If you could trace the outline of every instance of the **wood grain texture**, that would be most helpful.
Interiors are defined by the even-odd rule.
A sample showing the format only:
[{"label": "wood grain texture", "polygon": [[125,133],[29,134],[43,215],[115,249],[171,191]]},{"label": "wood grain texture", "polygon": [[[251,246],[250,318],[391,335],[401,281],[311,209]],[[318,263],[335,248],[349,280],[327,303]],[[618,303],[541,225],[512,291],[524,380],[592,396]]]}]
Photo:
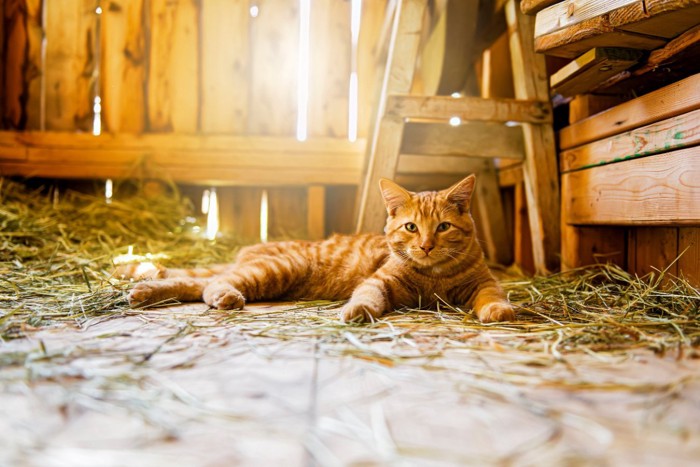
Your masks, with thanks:
[{"label": "wood grain texture", "polygon": [[634,3],[643,5],[643,0],[565,0],[552,5],[537,13],[535,27],[535,38],[581,22],[613,11]]},{"label": "wood grain texture", "polygon": [[387,6],[386,0],[362,0],[361,20],[357,51],[358,93],[358,135],[366,138],[373,122],[373,109],[377,101],[381,85],[383,68],[380,64],[381,49],[383,45],[380,40],[380,36]]},{"label": "wood grain texture", "polygon": [[314,0],[311,13],[311,25],[310,38],[311,48],[309,82],[311,92],[309,96],[309,135],[316,136],[346,137],[348,130],[348,104],[350,80],[351,52],[350,17],[351,17],[350,2],[339,2],[335,0]]},{"label": "wood grain texture", "polygon": [[326,190],[324,186],[318,185],[308,187],[306,195],[307,203],[307,211],[306,238],[313,240],[319,240],[326,237],[325,225],[326,197]]},{"label": "wood grain texture", "polygon": [[700,144],[700,109],[685,114],[655,123],[627,132],[564,151],[560,152],[560,167],[562,172],[583,169],[651,155]]},{"label": "wood grain texture", "polygon": [[146,80],[147,54],[146,46],[147,34],[144,0],[112,1],[102,14],[102,72],[101,76],[102,108],[102,116],[106,132],[115,132],[142,133],[146,126]]},{"label": "wood grain texture", "polygon": [[678,261],[678,274],[683,276],[692,284],[696,287],[700,287],[700,227],[682,227],[678,229],[678,254],[681,255]]},{"label": "wood grain texture", "polygon": [[217,192],[220,209],[220,227],[221,231],[232,234],[244,244],[249,243],[256,243],[260,241],[260,219],[262,188],[256,187],[248,187],[223,186],[217,188]]},{"label": "wood grain texture", "polygon": [[574,97],[569,104],[569,124],[574,124],[586,118],[618,105],[625,101],[621,96],[609,96],[601,95],[583,94]]},{"label": "wood grain texture", "polygon": [[267,135],[290,136],[295,134],[297,115],[297,83],[299,30],[298,9],[298,2],[293,0],[263,0],[258,2],[259,16],[251,21],[251,30],[250,41],[251,45],[250,58],[251,73],[250,106],[248,110],[248,135]]},{"label": "wood grain texture", "polygon": [[697,91],[700,87],[700,73],[617,106],[599,114],[592,116],[561,130],[559,134],[560,149],[567,149],[596,140],[603,138],[663,119],[673,117],[692,110],[700,109],[700,95]]},{"label": "wood grain texture", "polygon": [[[560,245],[560,226],[559,183],[557,161],[553,129],[551,125],[539,125],[524,123],[522,127],[525,141],[524,183],[529,213],[528,217],[532,237],[534,263],[538,273],[558,269]],[[533,18],[522,14],[513,0],[509,0],[504,8],[509,29],[510,50],[513,63],[513,75],[515,95],[518,99],[534,99],[548,102],[549,96],[546,67],[543,55],[535,54],[533,46]]]},{"label": "wood grain texture", "polygon": [[463,156],[518,159],[523,159],[523,139],[522,130],[517,127],[508,127],[500,123],[477,122],[464,122],[460,125],[455,127],[444,123],[407,123],[401,148],[401,154],[446,155],[459,155]]},{"label": "wood grain texture", "polygon": [[93,73],[95,69],[95,27],[97,18],[94,2],[87,0],[67,0],[45,4],[47,10],[46,35],[47,39],[46,54],[46,128],[50,130],[61,130],[65,131],[78,129],[87,130],[91,128],[92,124],[94,89],[95,83]]},{"label": "wood grain texture", "polygon": [[279,240],[293,238],[307,238],[307,207],[306,199],[307,189],[303,187],[271,187],[267,189],[268,193],[269,211],[269,230],[268,232],[270,240]]},{"label": "wood grain texture", "polygon": [[[22,133],[0,132],[0,173],[7,176],[14,175],[65,178],[117,178],[145,176],[169,177],[176,181],[225,185],[285,185],[330,184],[352,185],[359,183],[364,142],[349,143],[343,140],[326,138],[314,139],[301,143],[293,139],[256,137],[210,136],[206,137],[158,134],[138,136],[126,134],[113,135],[107,134],[97,137],[87,134],[52,132],[34,132]],[[279,177],[280,170],[284,171],[285,177]]]},{"label": "wood grain texture", "polygon": [[199,98],[198,33],[199,3],[195,0],[150,0],[150,40],[148,78],[148,116],[149,130],[157,132],[172,132],[195,133],[199,127]]},{"label": "wood grain texture", "polygon": [[520,7],[522,12],[528,15],[535,15],[540,11],[546,8],[559,2],[561,0],[521,0]]},{"label": "wood grain texture", "polygon": [[550,123],[552,119],[551,110],[547,101],[506,99],[485,99],[470,96],[455,98],[447,96],[428,96],[392,95],[387,99],[386,114],[396,117],[408,118],[448,120],[455,116],[467,121],[507,122],[511,121],[533,123]]},{"label": "wood grain texture", "polygon": [[215,0],[202,2],[201,7],[201,47],[202,79],[201,130],[205,133],[236,133],[241,134],[246,133],[249,104],[249,24],[251,20],[249,12],[249,2],[245,0]]},{"label": "wood grain texture", "polygon": [[23,70],[25,66],[27,45],[26,12],[22,0],[6,0],[4,7],[3,23],[4,29],[4,40],[5,44],[3,57],[4,61],[2,68],[3,75],[2,104],[2,122],[4,127],[18,129],[24,126],[26,119],[26,115],[23,102],[24,98],[25,78]]},{"label": "wood grain texture", "polygon": [[700,223],[700,146],[672,152],[569,173],[561,175],[566,191],[562,191],[562,202],[566,204],[566,223],[576,225],[593,225],[597,224],[618,225],[675,225]]},{"label": "wood grain texture", "polygon": [[567,97],[586,93],[594,89],[611,77],[635,65],[642,58],[643,54],[640,50],[617,48],[611,48],[605,47],[592,49],[568,64],[550,76],[550,86],[553,92]]},{"label": "wood grain texture", "polygon": [[579,56],[592,48],[599,47],[623,47],[644,50],[653,50],[661,47],[666,43],[666,39],[622,31],[611,24],[609,15],[604,15],[585,20],[568,27],[540,36],[535,39],[534,47],[537,52],[572,59]]},{"label": "wood grain texture", "polygon": [[[627,269],[631,272],[641,276],[653,273],[655,277],[659,277],[660,271],[666,270],[666,274],[676,276],[678,271],[678,264],[674,263],[678,253],[678,229],[671,227],[637,227],[628,231],[628,260]],[[668,282],[671,278],[667,276],[664,282]]]},{"label": "wood grain texture", "polygon": [[43,47],[44,35],[42,15],[43,0],[26,0],[26,7],[27,15],[26,19],[27,37],[27,60],[25,68],[26,103],[25,108],[27,120],[24,129],[40,130],[45,128],[44,114],[45,96],[44,79],[43,75],[44,65]]},{"label": "wood grain texture", "polygon": [[698,24],[698,17],[700,17],[700,2],[696,0],[645,0],[643,13],[632,18],[612,18],[614,26],[620,29],[636,33],[671,39],[692,27]]}]

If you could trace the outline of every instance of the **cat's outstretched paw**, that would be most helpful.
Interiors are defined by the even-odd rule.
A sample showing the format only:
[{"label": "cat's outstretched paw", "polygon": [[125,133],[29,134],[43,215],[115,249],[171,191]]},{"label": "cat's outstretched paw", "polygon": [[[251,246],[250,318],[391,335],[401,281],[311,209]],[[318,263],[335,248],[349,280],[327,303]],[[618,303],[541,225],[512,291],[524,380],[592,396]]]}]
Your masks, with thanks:
[{"label": "cat's outstretched paw", "polygon": [[160,296],[158,286],[152,283],[146,282],[140,282],[135,285],[128,294],[128,302],[131,307],[147,306],[156,303],[162,299]]},{"label": "cat's outstretched paw", "polygon": [[477,316],[482,323],[505,321],[513,321],[515,318],[515,313],[511,304],[504,301],[494,301],[486,304],[477,310]]},{"label": "cat's outstretched paw", "polygon": [[371,322],[380,317],[382,312],[365,304],[356,304],[349,302],[343,306],[340,311],[340,320],[346,323],[351,322]]},{"label": "cat's outstretched paw", "polygon": [[242,309],[245,304],[245,297],[236,288],[226,285],[212,284],[204,290],[203,298],[205,303],[215,309],[220,310]]}]

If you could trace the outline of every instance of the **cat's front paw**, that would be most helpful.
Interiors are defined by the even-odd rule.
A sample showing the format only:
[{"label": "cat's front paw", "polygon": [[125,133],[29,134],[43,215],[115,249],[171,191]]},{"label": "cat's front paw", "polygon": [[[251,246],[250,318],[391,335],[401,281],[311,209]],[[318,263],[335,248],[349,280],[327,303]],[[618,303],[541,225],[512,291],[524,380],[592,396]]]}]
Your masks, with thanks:
[{"label": "cat's front paw", "polygon": [[145,306],[153,304],[159,301],[158,286],[153,283],[146,282],[136,283],[129,293],[127,298],[130,306],[133,307]]},{"label": "cat's front paw", "polygon": [[240,291],[229,285],[212,284],[205,289],[203,296],[204,302],[213,308],[219,310],[223,310],[242,309],[245,304],[245,298]]},{"label": "cat's front paw", "polygon": [[346,323],[351,322],[373,322],[382,315],[381,309],[380,311],[367,304],[357,304],[349,302],[343,306],[340,311],[340,320]]},{"label": "cat's front paw", "polygon": [[484,304],[477,312],[477,316],[482,323],[506,321],[511,321],[515,320],[515,313],[511,304],[504,301],[497,301]]}]

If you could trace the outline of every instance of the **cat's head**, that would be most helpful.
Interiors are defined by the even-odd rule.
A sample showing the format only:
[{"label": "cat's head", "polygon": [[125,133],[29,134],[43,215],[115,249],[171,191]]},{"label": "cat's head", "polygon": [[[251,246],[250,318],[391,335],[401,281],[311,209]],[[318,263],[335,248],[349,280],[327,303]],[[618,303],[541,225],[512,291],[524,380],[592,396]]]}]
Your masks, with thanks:
[{"label": "cat's head", "polygon": [[422,192],[416,193],[408,191],[394,182],[386,179],[380,180],[380,186],[388,215],[385,231],[391,250],[402,259],[422,268],[445,266],[465,260],[466,255],[470,254],[474,239],[474,226],[469,210],[476,177],[471,175],[451,187],[441,191]]}]

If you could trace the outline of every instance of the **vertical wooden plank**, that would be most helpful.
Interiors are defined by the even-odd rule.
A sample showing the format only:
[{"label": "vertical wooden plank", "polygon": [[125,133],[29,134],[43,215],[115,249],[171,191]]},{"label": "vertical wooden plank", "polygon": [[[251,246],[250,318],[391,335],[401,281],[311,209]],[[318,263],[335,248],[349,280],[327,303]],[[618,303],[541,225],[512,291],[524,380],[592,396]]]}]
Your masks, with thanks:
[{"label": "vertical wooden plank", "polygon": [[298,0],[259,0],[257,4],[259,11],[258,17],[251,21],[251,77],[250,102],[248,126],[249,134],[291,136],[295,134],[297,114],[297,77],[299,22],[298,17]]},{"label": "vertical wooden plank", "polygon": [[238,187],[218,187],[217,192],[220,208],[220,225],[223,232],[232,234],[243,243],[255,243],[260,241],[260,205],[262,192],[262,188]]},{"label": "vertical wooden plank", "polygon": [[6,0],[4,7],[4,26],[5,38],[4,57],[3,99],[2,118],[4,126],[13,129],[20,129],[25,125],[26,116],[23,103],[25,88],[23,69],[25,65],[27,44],[26,13],[25,5],[23,0]]},{"label": "vertical wooden plank", "polygon": [[202,3],[201,31],[202,89],[201,130],[205,133],[246,133],[247,127],[249,80],[249,21],[256,21],[250,17],[248,0],[210,0]]},{"label": "vertical wooden plank", "polygon": [[43,107],[42,103],[43,81],[42,75],[44,66],[43,59],[43,46],[44,34],[42,16],[43,0],[26,0],[27,16],[26,23],[28,39],[27,44],[27,62],[25,68],[25,82],[27,87],[26,106],[26,110],[27,120],[25,129],[38,130],[43,128]]},{"label": "vertical wooden plank", "polygon": [[514,202],[514,230],[515,234],[514,241],[514,259],[516,264],[525,272],[531,274],[535,272],[532,244],[525,191],[523,183],[519,183],[515,185]]},{"label": "vertical wooden plank", "polygon": [[509,46],[509,40],[508,33],[505,32],[484,51],[482,57],[481,92],[481,96],[485,98],[510,98],[514,97],[512,66]]},{"label": "vertical wooden plank", "polygon": [[307,191],[307,238],[311,240],[318,240],[325,237],[325,201],[326,191],[324,186],[310,186]]},{"label": "vertical wooden plank", "polygon": [[102,20],[102,64],[101,83],[102,113],[105,129],[114,133],[124,132],[133,133],[141,133],[145,130],[146,120],[146,97],[145,93],[147,53],[146,46],[145,0],[113,0],[103,9]]},{"label": "vertical wooden plank", "polygon": [[306,227],[307,214],[306,189],[302,187],[275,187],[273,188],[268,188],[269,204],[269,238],[272,240],[279,240],[295,238],[304,238],[307,236]]},{"label": "vertical wooden plank", "polygon": [[351,16],[351,2],[334,0],[314,0],[311,15],[310,43],[312,44],[310,62],[309,136],[347,137],[348,124],[348,101],[350,80],[351,46],[350,20]]},{"label": "vertical wooden plank", "polygon": [[[524,165],[524,179],[529,212],[529,219],[533,241],[533,255],[538,272],[558,269],[560,249],[560,225],[559,180],[553,128],[549,125],[523,124],[526,153]],[[535,99],[545,102],[549,102],[549,94],[544,56],[534,53],[534,18],[523,15],[515,0],[508,0],[505,7],[510,36],[510,49],[512,62],[515,96],[519,99]]]},{"label": "vertical wooden plank", "polygon": [[572,99],[569,105],[569,124],[573,124],[597,113],[601,112],[622,102],[623,102],[623,98],[619,96],[609,96],[585,94],[576,96]]},{"label": "vertical wooden plank", "polygon": [[199,0],[150,0],[150,40],[148,84],[148,109],[150,131],[163,132],[171,131],[189,133],[195,133],[199,127]]},{"label": "vertical wooden plank", "polygon": [[[642,276],[652,272],[658,276],[657,270],[664,270],[676,259],[678,252],[678,229],[673,227],[637,227],[629,229],[628,246],[628,269],[632,272]],[[676,263],[668,269],[667,274],[677,275],[678,264]]]},{"label": "vertical wooden plank", "polygon": [[358,135],[363,138],[368,135],[379,90],[381,86],[381,78],[383,65],[380,61],[381,49],[383,45],[379,42],[387,8],[387,0],[363,0],[362,5],[360,30],[357,53],[358,91]]},{"label": "vertical wooden plank", "polygon": [[480,213],[482,227],[484,234],[482,244],[488,257],[499,264],[508,265],[513,262],[513,255],[512,240],[509,235],[509,231],[504,227],[505,223],[503,208],[497,175],[492,160],[487,160],[483,165],[483,169],[479,171],[476,188],[478,195],[476,199],[476,207]]},{"label": "vertical wooden plank", "polygon": [[357,195],[357,187],[353,186],[333,186],[326,188],[325,219],[325,231],[330,234],[335,233],[349,234],[353,232],[354,228],[355,218],[354,208]]},{"label": "vertical wooden plank", "polygon": [[678,254],[682,254],[678,263],[678,274],[684,277],[695,287],[700,287],[700,227],[683,227],[679,229]]},{"label": "vertical wooden plank", "polygon": [[0,0],[0,130],[5,128],[3,121],[4,111],[4,99],[5,89],[4,85],[5,65],[5,6],[6,0]]},{"label": "vertical wooden plank", "polygon": [[46,13],[46,73],[45,77],[46,95],[46,129],[51,130],[73,130],[77,129],[88,130],[92,123],[94,89],[95,83],[93,76],[95,61],[95,47],[96,4],[95,0],[65,0],[58,2],[54,1],[45,3]]}]

